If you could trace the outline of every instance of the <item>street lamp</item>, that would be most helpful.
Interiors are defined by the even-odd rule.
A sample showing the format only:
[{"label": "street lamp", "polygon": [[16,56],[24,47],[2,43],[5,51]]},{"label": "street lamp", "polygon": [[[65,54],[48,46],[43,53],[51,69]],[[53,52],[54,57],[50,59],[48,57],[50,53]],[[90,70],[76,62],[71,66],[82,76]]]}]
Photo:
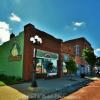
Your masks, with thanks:
[{"label": "street lamp", "polygon": [[39,44],[42,44],[42,39],[37,35],[33,36],[35,37],[30,37],[30,41],[34,44],[35,52],[34,62],[32,76],[32,87],[37,87],[36,76],[36,61],[37,57],[36,59],[37,51],[37,47],[41,45]]}]

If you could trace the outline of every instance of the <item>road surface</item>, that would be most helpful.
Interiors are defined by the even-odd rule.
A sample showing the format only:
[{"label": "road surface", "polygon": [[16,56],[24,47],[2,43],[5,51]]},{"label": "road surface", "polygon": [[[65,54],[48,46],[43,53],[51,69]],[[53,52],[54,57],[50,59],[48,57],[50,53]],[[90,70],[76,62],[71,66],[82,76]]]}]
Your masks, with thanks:
[{"label": "road surface", "polygon": [[100,78],[93,78],[96,80],[88,84],[88,86],[86,86],[75,92],[67,96],[66,96],[60,100],[100,100]]}]

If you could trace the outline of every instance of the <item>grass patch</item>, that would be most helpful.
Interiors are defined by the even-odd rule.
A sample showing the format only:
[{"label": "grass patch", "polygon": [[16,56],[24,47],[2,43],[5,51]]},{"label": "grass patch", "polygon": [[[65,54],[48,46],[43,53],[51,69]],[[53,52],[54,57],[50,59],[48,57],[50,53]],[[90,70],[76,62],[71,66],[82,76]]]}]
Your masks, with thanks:
[{"label": "grass patch", "polygon": [[0,86],[5,86],[5,83],[1,81],[0,82]]}]

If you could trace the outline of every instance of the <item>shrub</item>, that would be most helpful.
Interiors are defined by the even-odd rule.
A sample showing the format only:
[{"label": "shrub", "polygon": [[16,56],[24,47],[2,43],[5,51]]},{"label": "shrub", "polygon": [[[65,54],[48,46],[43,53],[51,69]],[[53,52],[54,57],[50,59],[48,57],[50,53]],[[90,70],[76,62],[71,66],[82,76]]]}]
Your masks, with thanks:
[{"label": "shrub", "polygon": [[66,63],[66,69],[73,73],[75,73],[77,71],[77,67],[75,61],[72,59],[71,58],[68,62],[64,62]]},{"label": "shrub", "polygon": [[0,81],[1,81],[7,84],[14,84],[23,82],[23,80],[21,78],[13,76],[9,76],[2,74],[0,76]]},{"label": "shrub", "polygon": [[0,81],[0,86],[4,86],[6,84],[4,82]]}]

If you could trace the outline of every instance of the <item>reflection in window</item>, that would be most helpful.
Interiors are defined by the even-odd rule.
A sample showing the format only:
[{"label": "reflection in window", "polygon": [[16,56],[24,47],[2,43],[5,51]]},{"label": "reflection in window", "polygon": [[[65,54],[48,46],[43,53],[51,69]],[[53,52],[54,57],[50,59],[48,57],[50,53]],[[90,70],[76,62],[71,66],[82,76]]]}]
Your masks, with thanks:
[{"label": "reflection in window", "polygon": [[44,60],[42,59],[37,59],[36,70],[37,73],[46,73],[46,71],[43,64],[44,62]]},{"label": "reflection in window", "polygon": [[[57,60],[53,59],[49,59],[39,58],[37,60],[36,68],[36,72],[39,73],[49,73],[47,72],[57,73]],[[50,68],[48,68],[48,66],[51,62],[52,64],[52,69]],[[47,70],[50,69],[50,71]]]},{"label": "reflection in window", "polygon": [[65,62],[63,62],[63,73],[67,73],[67,71]]}]

